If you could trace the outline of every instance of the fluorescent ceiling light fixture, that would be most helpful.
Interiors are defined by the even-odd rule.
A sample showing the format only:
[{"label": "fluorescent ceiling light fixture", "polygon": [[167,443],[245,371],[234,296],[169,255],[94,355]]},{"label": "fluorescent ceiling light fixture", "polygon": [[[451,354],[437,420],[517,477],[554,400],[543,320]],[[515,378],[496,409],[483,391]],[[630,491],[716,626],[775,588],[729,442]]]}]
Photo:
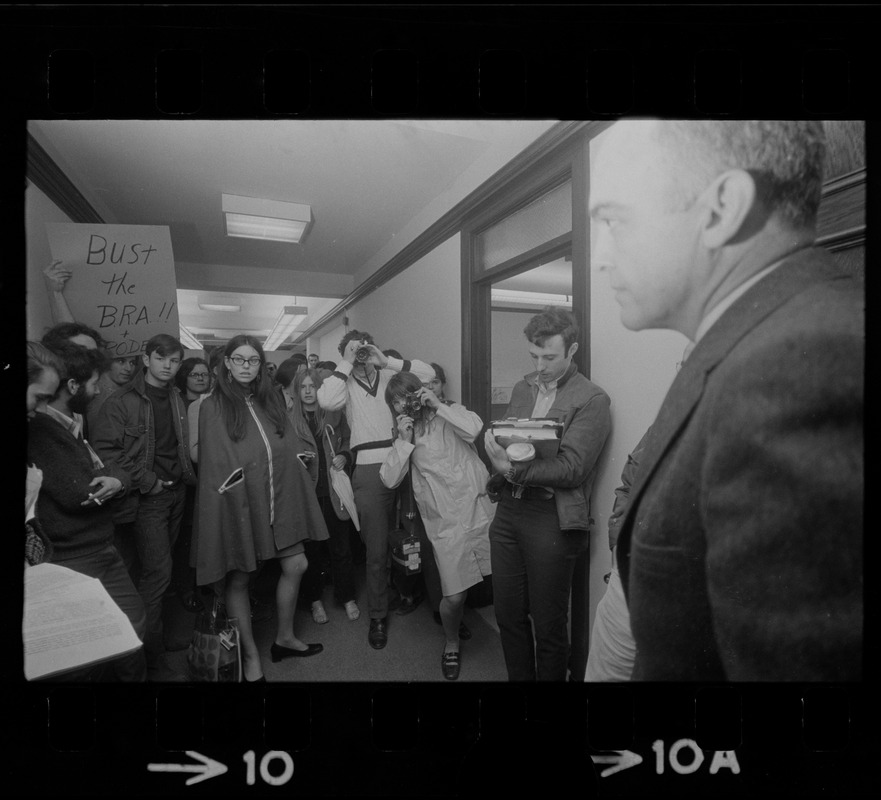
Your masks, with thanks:
[{"label": "fluorescent ceiling light fixture", "polygon": [[204,346],[194,335],[189,329],[182,325],[179,326],[181,344],[182,343],[187,349],[203,350]]},{"label": "fluorescent ceiling light fixture", "polygon": [[286,306],[267,336],[263,344],[264,351],[272,351],[277,349],[279,345],[283,343],[300,323],[305,319],[308,314],[308,307],[304,306]]},{"label": "fluorescent ceiling light fixture", "polygon": [[199,303],[199,308],[206,311],[223,312],[241,312],[241,305],[221,304]]},{"label": "fluorescent ceiling light fixture", "polygon": [[572,302],[571,296],[559,294],[541,293],[524,291],[491,289],[491,301],[524,305],[553,306],[571,306]]},{"label": "fluorescent ceiling light fixture", "polygon": [[296,243],[302,242],[312,223],[312,213],[309,205],[233,195],[222,193],[222,208],[225,218],[227,235],[237,237],[249,238]]}]

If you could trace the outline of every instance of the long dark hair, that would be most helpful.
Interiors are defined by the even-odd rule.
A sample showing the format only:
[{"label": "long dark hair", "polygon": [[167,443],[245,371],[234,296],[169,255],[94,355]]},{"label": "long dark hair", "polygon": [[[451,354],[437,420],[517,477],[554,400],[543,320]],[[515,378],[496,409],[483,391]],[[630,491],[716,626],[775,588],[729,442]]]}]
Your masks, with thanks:
[{"label": "long dark hair", "polygon": [[[277,435],[283,436],[286,424],[286,411],[282,399],[272,385],[272,381],[265,369],[265,355],[261,344],[256,338],[241,333],[230,340],[224,350],[224,357],[229,358],[237,348],[248,345],[256,351],[261,360],[261,364],[256,376],[250,385],[250,391],[256,404],[262,408],[275,426]],[[249,415],[245,401],[245,393],[235,380],[223,361],[218,368],[218,379],[212,396],[219,405],[230,439],[237,442],[244,437],[246,420]]]},{"label": "long dark hair", "polygon": [[[416,375],[410,372],[398,372],[390,378],[385,391],[385,399],[389,407],[393,422],[392,435],[393,439],[397,437],[397,414],[392,403],[397,399],[405,398],[408,394],[418,393],[423,387],[422,383]],[[424,407],[423,413],[414,416],[414,431],[416,435],[423,435],[429,424],[427,416],[429,409]]]}]

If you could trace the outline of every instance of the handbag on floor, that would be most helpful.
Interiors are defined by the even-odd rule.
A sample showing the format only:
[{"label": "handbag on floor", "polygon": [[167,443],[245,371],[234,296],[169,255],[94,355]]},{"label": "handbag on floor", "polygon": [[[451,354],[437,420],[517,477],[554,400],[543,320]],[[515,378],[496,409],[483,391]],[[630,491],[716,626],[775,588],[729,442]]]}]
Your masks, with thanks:
[{"label": "handbag on floor", "polygon": [[225,608],[219,597],[215,595],[211,608],[198,614],[195,624],[187,659],[191,680],[201,682],[240,682],[242,678],[241,648],[238,628],[235,619],[227,616]]}]

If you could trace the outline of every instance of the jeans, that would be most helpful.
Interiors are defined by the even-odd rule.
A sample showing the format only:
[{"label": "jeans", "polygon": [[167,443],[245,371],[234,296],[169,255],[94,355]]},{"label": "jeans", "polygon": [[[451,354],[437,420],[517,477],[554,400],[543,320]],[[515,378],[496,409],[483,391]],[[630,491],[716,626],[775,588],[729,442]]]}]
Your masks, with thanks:
[{"label": "jeans", "polygon": [[507,487],[502,493],[495,517],[489,531],[493,577],[494,604],[509,681],[566,681],[569,644],[568,612],[572,579],[576,559],[588,547],[588,532],[584,530],[561,530],[554,499],[514,499]]},{"label": "jeans", "polygon": [[[143,641],[146,630],[146,616],[142,599],[132,582],[120,555],[113,545],[109,545],[96,553],[65,560],[54,561],[60,565],[99,580],[114,601],[129,619],[137,636]],[[146,680],[146,666],[144,649],[140,648],[135,652],[113,660],[104,665],[102,674],[108,678],[128,682],[140,682]],[[73,674],[61,678],[69,680],[79,680],[84,678],[83,672],[78,671],[75,677]]]},{"label": "jeans", "polygon": [[394,524],[394,507],[396,490],[385,488],[379,477],[380,464],[356,465],[352,478],[353,491],[359,519],[361,537],[366,547],[366,584],[369,616],[372,620],[385,618],[388,613],[389,548],[388,535]]},{"label": "jeans", "polygon": [[153,495],[141,495],[134,528],[138,559],[140,563],[140,578],[138,586],[145,607],[147,620],[147,630],[144,642],[148,661],[153,661],[165,651],[163,638],[162,605],[163,597],[171,582],[173,565],[172,554],[180,529],[185,507],[186,487],[181,483]]}]

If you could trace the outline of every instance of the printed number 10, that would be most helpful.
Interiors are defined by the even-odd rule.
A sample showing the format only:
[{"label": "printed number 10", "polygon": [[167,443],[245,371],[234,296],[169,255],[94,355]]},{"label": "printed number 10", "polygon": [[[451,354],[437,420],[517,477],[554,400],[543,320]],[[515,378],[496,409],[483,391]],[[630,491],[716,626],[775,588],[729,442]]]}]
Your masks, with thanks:
[{"label": "printed number 10", "polygon": [[[290,755],[284,751],[269,751],[261,758],[259,767],[261,780],[272,786],[282,786],[290,780],[294,772],[294,762]],[[255,753],[252,749],[244,754],[243,758],[247,767],[247,774],[246,779],[247,785],[252,786],[256,784],[255,769]],[[276,777],[271,774],[269,768],[270,763],[276,759],[280,760],[284,766],[282,773]]]}]

